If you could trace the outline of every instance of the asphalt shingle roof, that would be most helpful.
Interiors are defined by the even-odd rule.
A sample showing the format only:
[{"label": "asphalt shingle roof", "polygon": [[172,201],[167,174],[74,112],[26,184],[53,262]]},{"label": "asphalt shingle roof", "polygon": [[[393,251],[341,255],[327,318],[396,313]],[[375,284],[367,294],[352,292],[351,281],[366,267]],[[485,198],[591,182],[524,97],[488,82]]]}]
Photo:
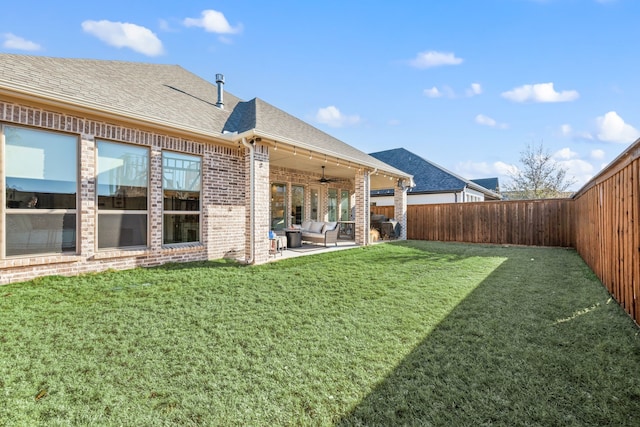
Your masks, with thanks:
[{"label": "asphalt shingle roof", "polygon": [[493,178],[473,179],[471,181],[485,188],[495,192],[499,192],[499,181],[497,177],[491,177]]},{"label": "asphalt shingle roof", "polygon": [[224,90],[224,110],[215,106],[217,99],[217,86],[186,70],[181,66],[106,60],[61,58],[8,54],[0,54],[0,90],[4,88],[67,103],[81,107],[181,129],[215,137],[227,133],[240,133],[254,129],[274,138],[322,153],[331,154],[400,175],[404,173],[333,137],[258,98],[244,101]]},{"label": "asphalt shingle roof", "polygon": [[108,112],[175,126],[207,134],[220,133],[229,115],[240,99],[230,94],[225,94],[225,110],[214,107],[218,97],[216,86],[176,65],[166,65],[102,60],[57,58],[21,55],[0,54],[0,86],[16,88],[26,92]]},{"label": "asphalt shingle roof", "polygon": [[[436,164],[417,155],[403,148],[398,148],[374,153],[370,153],[370,155],[392,166],[402,170],[409,174],[413,175],[416,186],[409,190],[409,194],[452,192],[458,192],[467,187],[482,192],[495,198],[499,198],[498,195],[476,184],[471,181],[461,177]],[[372,195],[383,195],[392,194],[392,190],[373,190]]]}]

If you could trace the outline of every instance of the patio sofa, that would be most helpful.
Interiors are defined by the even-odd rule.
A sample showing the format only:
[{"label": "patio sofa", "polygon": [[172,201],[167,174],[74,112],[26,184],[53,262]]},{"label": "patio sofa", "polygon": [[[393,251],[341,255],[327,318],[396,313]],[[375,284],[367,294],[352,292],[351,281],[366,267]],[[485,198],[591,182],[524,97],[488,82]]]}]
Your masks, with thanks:
[{"label": "patio sofa", "polygon": [[339,228],[337,222],[330,222],[312,221],[306,220],[299,226],[301,231],[301,240],[303,241],[315,243],[322,243],[326,247],[328,243],[333,243],[337,246]]}]

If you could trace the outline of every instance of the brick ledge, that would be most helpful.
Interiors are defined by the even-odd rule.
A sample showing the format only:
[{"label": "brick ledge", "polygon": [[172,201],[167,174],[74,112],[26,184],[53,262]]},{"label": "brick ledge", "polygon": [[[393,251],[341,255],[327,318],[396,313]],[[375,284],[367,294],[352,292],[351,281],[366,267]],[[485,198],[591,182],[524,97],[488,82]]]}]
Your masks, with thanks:
[{"label": "brick ledge", "polygon": [[0,268],[6,268],[25,267],[52,264],[71,263],[83,261],[83,257],[79,255],[74,254],[72,255],[58,255],[42,256],[23,258],[11,258],[3,260],[0,260]]}]

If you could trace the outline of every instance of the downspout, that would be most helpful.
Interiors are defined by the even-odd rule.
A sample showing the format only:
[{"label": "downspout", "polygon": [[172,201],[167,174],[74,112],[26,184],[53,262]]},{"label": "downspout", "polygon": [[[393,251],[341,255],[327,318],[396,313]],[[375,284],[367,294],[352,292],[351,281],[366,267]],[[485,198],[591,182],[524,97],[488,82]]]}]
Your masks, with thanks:
[{"label": "downspout", "polygon": [[242,137],[242,144],[249,149],[250,157],[250,251],[249,258],[244,261],[248,264],[253,264],[255,255],[255,208],[255,172],[254,167],[255,149],[253,143],[254,142],[248,143],[245,137]]}]

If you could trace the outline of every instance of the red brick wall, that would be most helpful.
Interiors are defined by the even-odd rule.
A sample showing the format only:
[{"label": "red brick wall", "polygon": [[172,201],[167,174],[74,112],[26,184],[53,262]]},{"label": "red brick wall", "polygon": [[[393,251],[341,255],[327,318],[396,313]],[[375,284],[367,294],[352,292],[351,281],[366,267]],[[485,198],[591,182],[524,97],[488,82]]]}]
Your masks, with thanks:
[{"label": "red brick wall", "polygon": [[[46,275],[74,275],[80,273],[158,265],[169,262],[179,262],[223,258],[245,258],[246,250],[245,234],[247,213],[246,196],[248,187],[245,169],[245,149],[200,142],[179,137],[95,120],[13,103],[0,101],[0,123],[28,126],[45,130],[60,131],[78,135],[79,141],[79,198],[77,207],[78,229],[78,253],[73,255],[55,255],[0,259],[0,284],[12,283]],[[96,239],[96,168],[95,145],[96,138],[150,147],[149,217],[149,247],[143,250],[118,250],[98,251]],[[162,191],[161,158],[162,150],[169,150],[195,155],[202,156],[202,174],[203,178],[201,222],[202,235],[200,243],[168,247],[162,247]],[[0,215],[4,215],[5,206],[0,206]],[[0,228],[0,236],[4,236],[4,230]],[[268,152],[266,168],[268,174]],[[2,192],[6,191],[2,182]]]}]

